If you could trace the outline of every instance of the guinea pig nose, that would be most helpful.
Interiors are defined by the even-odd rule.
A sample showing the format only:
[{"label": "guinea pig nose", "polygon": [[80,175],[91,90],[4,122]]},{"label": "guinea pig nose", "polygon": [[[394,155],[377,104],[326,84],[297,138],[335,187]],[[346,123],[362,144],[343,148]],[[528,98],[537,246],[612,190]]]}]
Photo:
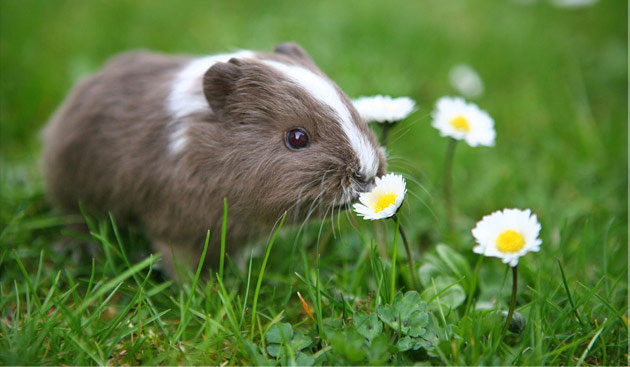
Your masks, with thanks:
[{"label": "guinea pig nose", "polygon": [[375,183],[375,177],[367,177],[364,175],[360,174],[356,174],[355,176],[357,180],[357,182],[358,190],[362,192],[367,192],[371,190]]}]

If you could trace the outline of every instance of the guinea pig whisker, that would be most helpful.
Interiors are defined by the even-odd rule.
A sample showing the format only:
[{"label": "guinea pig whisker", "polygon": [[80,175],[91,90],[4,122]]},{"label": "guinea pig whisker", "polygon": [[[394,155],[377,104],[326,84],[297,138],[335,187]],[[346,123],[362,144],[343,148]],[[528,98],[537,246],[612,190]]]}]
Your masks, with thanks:
[{"label": "guinea pig whisker", "polygon": [[293,212],[293,221],[296,223],[300,215],[300,208],[304,201],[305,201],[302,195],[306,189],[306,186],[303,186],[298,193],[293,204],[292,206],[291,204],[290,210],[296,209]]},{"label": "guinea pig whisker", "polygon": [[333,237],[336,241],[337,237],[338,239],[337,234],[334,226],[335,216],[335,208],[334,204],[331,204],[330,203],[329,208],[331,212],[330,224],[332,232]]},{"label": "guinea pig whisker", "polygon": [[[333,219],[335,214],[334,211],[337,200],[333,200],[331,204],[326,205],[326,209],[322,210],[325,204],[324,202],[324,198],[327,193],[325,187],[326,179],[328,175],[337,171],[336,169],[328,169],[322,173],[321,177],[314,178],[310,183],[308,183],[301,188],[291,209],[298,208],[293,212],[296,219],[303,211],[300,207],[310,201],[304,217],[299,226],[294,243],[295,245],[303,233],[310,218],[317,212],[323,212],[323,216],[321,219],[320,228],[318,234],[318,245],[321,238],[323,227],[330,212],[330,214]],[[311,200],[303,197],[304,192],[309,188],[313,188],[318,187],[317,195]],[[333,227],[333,235],[336,239],[337,236]]]},{"label": "guinea pig whisker", "polygon": [[[302,232],[309,220],[313,212],[309,210],[304,217],[304,218],[300,224],[298,232],[298,236],[302,234]],[[300,214],[302,210],[303,209],[299,208],[295,210],[296,216],[296,220],[298,219],[297,218]],[[300,205],[306,201],[302,199],[300,199],[293,205],[295,206]]]},{"label": "guinea pig whisker", "polygon": [[432,195],[421,182],[412,176],[408,175],[408,174],[403,172],[403,174],[405,177],[405,179],[413,184],[414,184],[420,189],[429,197],[432,199],[433,199]]},{"label": "guinea pig whisker", "polygon": [[356,231],[358,231],[358,227],[355,224],[351,219],[349,211],[345,211],[345,213],[346,217],[352,228]]},{"label": "guinea pig whisker", "polygon": [[324,192],[325,191],[321,190],[320,191],[313,201],[312,202],[308,210],[308,216],[312,215],[313,212],[317,209],[319,205],[319,201],[320,201],[324,194]]},{"label": "guinea pig whisker", "polygon": [[[337,206],[337,228],[339,232],[340,234],[341,232],[341,213],[344,208],[341,206]],[[344,194],[342,192],[342,197],[339,199],[343,200],[343,198]],[[345,209],[344,212],[346,211]]]},{"label": "guinea pig whisker", "polygon": [[[423,196],[425,195],[420,195],[413,190],[409,190],[409,194],[415,198],[430,212],[434,219],[439,219],[432,207]],[[430,192],[426,188],[426,187],[413,177],[403,173],[403,174],[408,181],[417,186],[428,198],[431,202],[434,198]]]},{"label": "guinea pig whisker", "polygon": [[438,222],[442,221],[441,220],[435,212],[432,207],[428,202],[415,192],[409,191],[408,194],[416,199],[420,202],[422,206],[426,208],[434,219]]},{"label": "guinea pig whisker", "polygon": [[335,171],[334,169],[330,169],[325,171],[324,172],[319,183],[319,192],[318,194],[313,201],[309,210],[313,207],[314,203],[315,205],[319,199],[325,194],[324,185],[327,174]]},{"label": "guinea pig whisker", "polygon": [[326,218],[328,214],[328,210],[330,209],[330,205],[327,210],[324,213],[324,217],[320,224],[320,226],[317,239],[317,248],[319,249],[320,242],[321,240],[321,236],[323,231],[324,223],[326,222]]},{"label": "guinea pig whisker", "polygon": [[[331,224],[333,220],[334,222],[334,211],[335,201],[334,198],[331,202],[326,204],[326,212],[325,210],[326,215],[324,219],[325,221],[328,214],[329,211],[330,213],[330,218]],[[334,228],[330,228],[332,229],[332,234],[335,239],[337,238]]]},{"label": "guinea pig whisker", "polygon": [[[316,186],[313,184],[317,183],[318,179],[314,179],[309,183],[303,185],[298,194],[294,203],[291,208],[297,207],[306,202],[306,200],[303,196],[304,191],[312,186]],[[312,202],[307,212],[307,218],[312,214],[312,210],[311,210],[313,206],[316,202],[318,197],[316,197]],[[302,211],[298,208],[295,213],[296,221],[298,217]],[[325,171],[322,180],[323,180],[328,172],[329,171]],[[303,225],[308,219],[308,218],[303,221]]]},{"label": "guinea pig whisker", "polygon": [[346,203],[343,200],[346,194],[347,188],[343,184],[343,182],[340,182],[340,186],[342,189],[341,193],[337,196],[335,196],[331,202],[330,206],[331,216],[331,226],[333,238],[337,239],[337,234],[341,235],[340,227],[339,225],[336,232],[335,225],[335,209],[337,212],[337,220],[339,223],[339,216],[341,209],[343,209]]},{"label": "guinea pig whisker", "polygon": [[346,194],[348,190],[347,189],[347,188],[342,186],[343,188],[342,192],[340,193],[338,198],[335,199],[335,204],[336,204],[333,208],[334,211],[336,208],[337,214],[337,218],[336,223],[333,223],[333,229],[335,228],[335,224],[336,224],[337,230],[341,236],[341,215],[342,209],[344,212],[347,207],[348,207],[348,203],[344,200],[347,195]]},{"label": "guinea pig whisker", "polygon": [[433,198],[433,196],[429,190],[421,183],[419,179],[416,179],[417,173],[411,173],[408,171],[414,171],[414,168],[412,164],[409,160],[400,158],[390,158],[390,161],[398,159],[402,162],[406,164],[406,168],[399,167],[398,172],[402,174],[405,178],[405,180],[414,184],[424,192],[428,197]]},{"label": "guinea pig whisker", "polygon": [[430,114],[423,114],[425,115],[415,117],[407,121],[402,128],[397,129],[391,134],[391,138],[389,140],[389,145],[392,146],[399,140],[408,133],[411,129],[415,127],[416,123],[424,119],[428,119],[430,116]]},{"label": "guinea pig whisker", "polygon": [[[333,214],[336,210],[336,215],[333,215],[333,218],[331,222],[331,224],[333,228],[333,233],[336,227],[336,229],[340,237],[341,235],[341,213],[345,206],[341,205],[333,205],[332,208]],[[338,202],[342,200],[342,196],[341,198],[335,200],[335,202]]]},{"label": "guinea pig whisker", "polygon": [[[307,224],[314,210],[309,210],[307,214],[305,216],[298,229],[298,231],[295,237],[294,243],[294,247],[296,245],[302,234],[303,234]],[[302,202],[305,200],[299,200]],[[311,206],[313,205],[312,203]]]},{"label": "guinea pig whisker", "polygon": [[[304,220],[302,223],[301,228],[302,229],[303,227],[307,222],[315,211],[319,209],[320,205],[320,200],[324,193],[324,191],[320,190],[319,194],[313,200],[310,205]],[[325,215],[324,218],[325,220]]]}]

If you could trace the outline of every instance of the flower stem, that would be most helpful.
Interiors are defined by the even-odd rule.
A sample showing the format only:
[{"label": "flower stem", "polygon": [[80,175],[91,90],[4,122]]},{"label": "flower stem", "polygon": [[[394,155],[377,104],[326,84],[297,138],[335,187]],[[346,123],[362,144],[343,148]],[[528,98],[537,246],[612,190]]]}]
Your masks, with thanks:
[{"label": "flower stem", "polygon": [[404,244],[407,255],[408,262],[409,262],[411,285],[414,290],[418,289],[417,287],[415,262],[413,257],[413,253],[409,244],[409,241],[397,215],[395,215],[391,218],[397,223],[397,228],[400,234]]},{"label": "flower stem", "polygon": [[516,304],[517,289],[518,283],[518,277],[517,266],[513,266],[512,269],[513,278],[512,291],[511,299],[508,313],[505,324],[502,331],[500,340],[502,339],[509,327],[513,316]]},{"label": "flower stem", "polygon": [[457,140],[451,138],[448,145],[445,159],[443,180],[447,220],[448,232],[453,241],[455,238],[454,211],[453,206],[452,181],[452,168],[456,146],[457,146]]},{"label": "flower stem", "polygon": [[397,247],[398,241],[397,241],[400,222],[398,218],[395,218],[396,228],[394,235],[392,261],[390,280],[390,303],[392,303],[395,297],[396,289],[396,276],[397,254]]}]

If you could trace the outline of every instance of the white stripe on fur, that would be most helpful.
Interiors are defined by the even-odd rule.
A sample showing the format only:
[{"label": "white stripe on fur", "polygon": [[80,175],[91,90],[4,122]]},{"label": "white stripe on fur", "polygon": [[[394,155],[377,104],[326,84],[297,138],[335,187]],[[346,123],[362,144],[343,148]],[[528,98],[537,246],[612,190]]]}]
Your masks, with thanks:
[{"label": "white stripe on fur", "polygon": [[[217,62],[226,62],[232,58],[255,58],[255,52],[244,50],[234,53],[208,56],[192,60],[175,76],[167,101],[167,108],[173,117],[172,132],[169,138],[169,150],[174,154],[182,151],[187,143],[186,131],[188,127],[183,118],[192,114],[211,110],[204,96],[202,78],[206,71]],[[374,177],[378,169],[378,160],[376,151],[367,138],[357,127],[352,120],[350,113],[332,84],[327,80],[307,69],[294,65],[289,65],[270,60],[260,60],[265,64],[284,74],[319,101],[328,106],[337,114],[341,126],[351,146],[358,157],[360,166],[359,171],[368,178]]]},{"label": "white stripe on fur", "polygon": [[251,51],[244,50],[234,53],[208,56],[196,59],[187,64],[176,76],[172,85],[167,104],[170,112],[177,119],[201,111],[206,111],[210,109],[203,92],[203,85],[202,78],[206,71],[213,65],[218,62],[226,62],[233,58],[252,58],[255,54]]},{"label": "white stripe on fur", "polygon": [[360,166],[359,171],[367,177],[370,178],[376,175],[378,168],[378,161],[377,154],[367,138],[358,128],[353,121],[347,107],[343,102],[334,86],[327,80],[309,70],[299,66],[293,65],[289,65],[270,60],[262,60],[262,62],[285,74],[288,78],[297,84],[319,101],[328,106],[337,114],[341,126],[351,146],[359,159]]},{"label": "white stripe on fur", "polygon": [[173,130],[169,137],[169,151],[174,154],[182,151],[188,142],[187,132],[188,128],[188,124],[184,122],[181,122],[173,126]]},{"label": "white stripe on fur", "polygon": [[212,111],[204,95],[202,78],[206,71],[213,65],[218,62],[226,62],[233,58],[252,58],[255,52],[244,50],[234,53],[208,56],[192,60],[181,70],[176,75],[171,86],[167,101],[167,107],[173,118],[171,126],[172,132],[169,138],[169,150],[174,154],[179,152],[187,145],[187,139],[186,135],[187,125],[184,121],[179,121],[183,118],[189,115],[201,112]]}]

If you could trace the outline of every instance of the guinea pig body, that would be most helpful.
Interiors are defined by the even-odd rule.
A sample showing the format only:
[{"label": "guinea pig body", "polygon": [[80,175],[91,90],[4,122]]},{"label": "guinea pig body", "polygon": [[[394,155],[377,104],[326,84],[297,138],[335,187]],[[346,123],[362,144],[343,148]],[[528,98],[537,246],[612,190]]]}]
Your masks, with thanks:
[{"label": "guinea pig body", "polygon": [[45,128],[42,161],[47,194],[55,205],[67,212],[77,212],[80,204],[90,211],[104,214],[111,212],[118,221],[140,228],[164,257],[167,271],[174,275],[174,256],[179,263],[194,264],[199,261],[206,231],[212,231],[208,263],[216,262],[224,198],[228,200],[230,213],[227,246],[232,251],[261,232],[269,231],[282,214],[287,212],[287,223],[299,223],[311,216],[319,217],[349,203],[385,171],[385,159],[376,139],[342,91],[319,70],[311,59],[298,45],[288,43],[277,46],[273,54],[248,51],[196,58],[141,52],[125,53],[114,58],[100,71],[79,82]]}]

